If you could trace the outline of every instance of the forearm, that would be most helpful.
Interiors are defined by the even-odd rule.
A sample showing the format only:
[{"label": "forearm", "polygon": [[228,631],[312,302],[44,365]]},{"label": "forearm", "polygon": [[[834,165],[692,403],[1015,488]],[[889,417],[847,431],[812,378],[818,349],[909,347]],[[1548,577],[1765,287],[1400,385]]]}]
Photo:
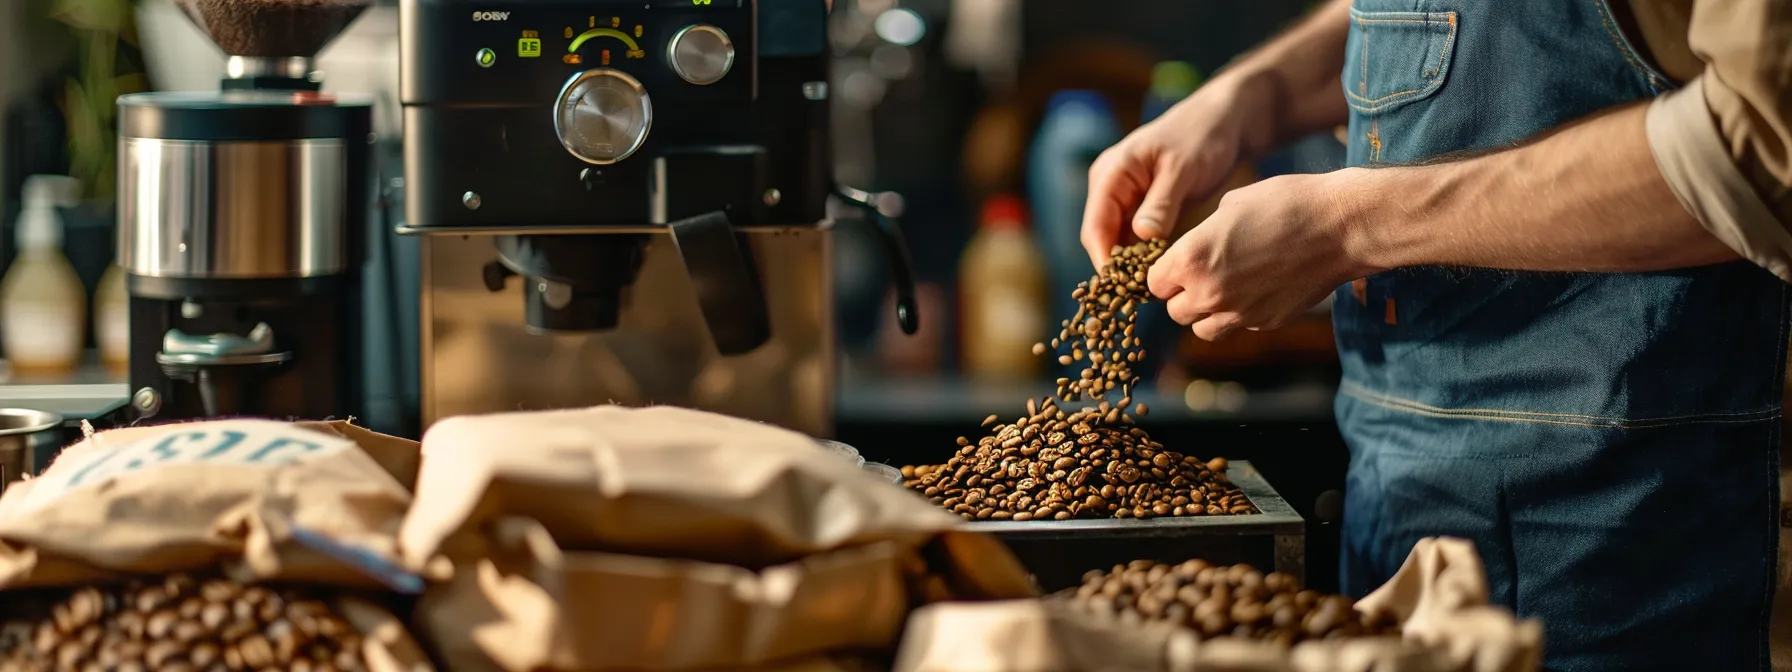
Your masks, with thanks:
[{"label": "forearm", "polygon": [[1255,50],[1240,57],[1217,74],[1210,86],[1223,87],[1248,102],[1239,108],[1257,111],[1264,123],[1256,124],[1246,136],[1246,152],[1253,155],[1265,153],[1291,140],[1345,123],[1348,117],[1340,81],[1349,21],[1350,0],[1329,0],[1295,26]]},{"label": "forearm", "polygon": [[1353,277],[1405,266],[1446,265],[1538,271],[1639,272],[1697,266],[1737,259],[1737,254],[1700,225],[1675,198],[1652,158],[1645,130],[1645,103],[1573,124],[1547,137],[1524,146],[1461,161],[1424,166],[1344,170],[1334,174],[1339,192],[1331,207],[1342,208],[1347,255],[1356,265]]}]

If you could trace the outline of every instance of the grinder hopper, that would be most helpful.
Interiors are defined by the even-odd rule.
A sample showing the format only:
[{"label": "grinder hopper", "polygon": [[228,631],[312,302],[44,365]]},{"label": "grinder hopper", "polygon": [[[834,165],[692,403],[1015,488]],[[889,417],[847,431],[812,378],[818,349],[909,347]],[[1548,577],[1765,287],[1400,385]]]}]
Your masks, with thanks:
[{"label": "grinder hopper", "polygon": [[[175,4],[229,57],[228,72],[231,79],[307,80],[310,76],[311,59],[372,4],[372,0],[174,0]],[[249,88],[287,88],[268,81],[262,81]]]}]

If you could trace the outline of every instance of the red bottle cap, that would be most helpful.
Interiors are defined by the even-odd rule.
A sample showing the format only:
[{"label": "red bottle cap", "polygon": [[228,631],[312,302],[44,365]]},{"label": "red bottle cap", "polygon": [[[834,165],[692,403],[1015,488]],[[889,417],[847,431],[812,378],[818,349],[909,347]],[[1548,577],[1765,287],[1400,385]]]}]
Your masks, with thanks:
[{"label": "red bottle cap", "polygon": [[1027,210],[1025,204],[1017,197],[1007,194],[1000,194],[986,199],[981,215],[981,226],[997,229],[1006,229],[1013,228],[1024,229],[1027,225]]}]

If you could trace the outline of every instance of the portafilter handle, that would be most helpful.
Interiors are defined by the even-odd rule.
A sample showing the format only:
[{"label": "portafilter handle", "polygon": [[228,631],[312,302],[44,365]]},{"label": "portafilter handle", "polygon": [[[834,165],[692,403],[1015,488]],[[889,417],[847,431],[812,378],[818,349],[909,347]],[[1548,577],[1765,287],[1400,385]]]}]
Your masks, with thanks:
[{"label": "portafilter handle", "polygon": [[884,214],[875,203],[875,194],[843,185],[835,184],[834,195],[846,203],[864,210],[876,225],[874,229],[878,231],[883,242],[896,290],[896,307],[898,324],[905,335],[913,335],[919,330],[918,310],[911,258],[902,229],[895,219]]},{"label": "portafilter handle", "polygon": [[716,211],[668,223],[668,228],[694,288],[699,305],[718,352],[723,355],[738,355],[751,352],[771,339],[769,311],[756,264],[724,211]]}]

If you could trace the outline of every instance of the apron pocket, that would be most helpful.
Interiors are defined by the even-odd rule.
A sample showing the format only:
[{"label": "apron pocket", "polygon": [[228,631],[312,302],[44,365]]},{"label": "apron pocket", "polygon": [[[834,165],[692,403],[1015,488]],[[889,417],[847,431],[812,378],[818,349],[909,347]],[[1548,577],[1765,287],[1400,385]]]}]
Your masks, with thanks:
[{"label": "apron pocket", "polygon": [[1457,29],[1457,12],[1358,11],[1354,7],[1351,11],[1352,29],[1347,44],[1342,83],[1347,102],[1353,109],[1366,114],[1383,112],[1431,96],[1443,86],[1450,67]]}]

